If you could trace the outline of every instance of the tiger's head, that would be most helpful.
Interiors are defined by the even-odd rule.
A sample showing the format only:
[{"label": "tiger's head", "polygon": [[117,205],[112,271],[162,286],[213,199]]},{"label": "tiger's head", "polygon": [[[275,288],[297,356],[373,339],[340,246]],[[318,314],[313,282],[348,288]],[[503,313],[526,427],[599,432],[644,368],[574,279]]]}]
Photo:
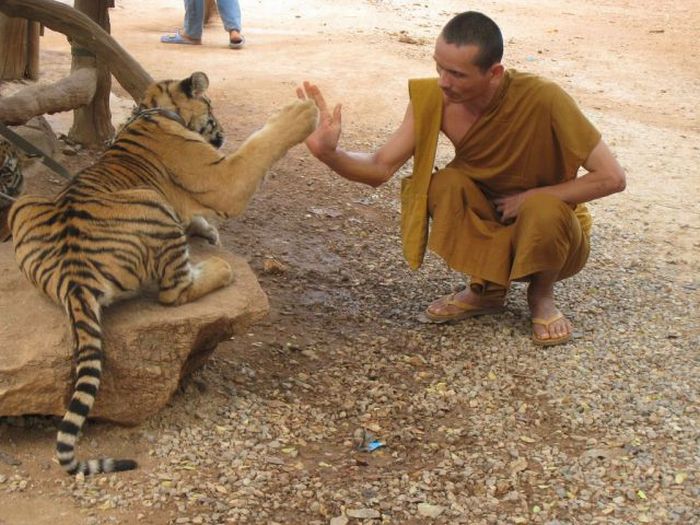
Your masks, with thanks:
[{"label": "tiger's head", "polygon": [[26,155],[10,142],[4,138],[0,136],[0,242],[4,242],[10,239],[11,232],[7,224],[7,216],[11,206],[16,198],[22,193],[24,179],[22,173],[22,168],[27,158]]},{"label": "tiger's head", "polygon": [[18,196],[22,193],[24,180],[22,173],[22,169],[25,163],[26,155],[13,144],[3,137],[0,137],[0,209],[7,208],[12,205],[12,199]]},{"label": "tiger's head", "polygon": [[223,128],[213,114],[210,100],[204,95],[210,83],[207,76],[204,72],[195,72],[189,77],[182,80],[166,80],[152,84],[147,89],[136,111],[155,108],[160,108],[172,111],[180,115],[186,126],[191,130],[200,134],[213,146],[217,148],[222,147],[224,140]]}]

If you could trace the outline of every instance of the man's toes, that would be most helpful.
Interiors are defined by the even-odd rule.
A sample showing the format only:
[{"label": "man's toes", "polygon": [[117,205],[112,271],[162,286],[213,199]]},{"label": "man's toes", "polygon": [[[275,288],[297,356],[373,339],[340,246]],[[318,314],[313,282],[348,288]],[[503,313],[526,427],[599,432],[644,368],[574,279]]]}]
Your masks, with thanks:
[{"label": "man's toes", "polygon": [[562,319],[555,323],[550,329],[550,337],[555,338],[562,337],[571,333],[571,323],[566,319]]},{"label": "man's toes", "polygon": [[539,325],[536,325],[535,330],[535,331],[540,339],[549,339],[553,337],[551,331],[547,329],[547,327]]},{"label": "man's toes", "polygon": [[430,313],[437,315],[444,315],[449,313],[449,305],[444,302],[439,300],[429,305],[428,309]]}]

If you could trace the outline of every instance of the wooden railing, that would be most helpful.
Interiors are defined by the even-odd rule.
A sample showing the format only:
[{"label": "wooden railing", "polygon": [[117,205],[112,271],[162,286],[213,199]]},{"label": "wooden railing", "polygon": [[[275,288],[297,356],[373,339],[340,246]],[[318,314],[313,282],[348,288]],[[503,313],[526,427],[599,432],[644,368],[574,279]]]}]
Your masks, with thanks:
[{"label": "wooden railing", "polygon": [[[109,104],[111,76],[138,102],[153,78],[110,35],[108,8],[113,6],[113,0],[75,0],[75,8],[52,0],[0,0],[0,12],[7,17],[30,20],[67,36],[71,46],[72,60],[71,73],[59,81],[49,85],[34,85],[26,88],[9,97],[0,98],[0,122],[10,125],[23,124],[35,116],[69,110],[75,110],[74,123],[69,133],[72,139],[83,144],[101,144],[113,134]],[[0,51],[0,61],[9,53],[25,52],[21,49],[2,47]],[[2,28],[0,24],[0,42],[3,42]]]}]

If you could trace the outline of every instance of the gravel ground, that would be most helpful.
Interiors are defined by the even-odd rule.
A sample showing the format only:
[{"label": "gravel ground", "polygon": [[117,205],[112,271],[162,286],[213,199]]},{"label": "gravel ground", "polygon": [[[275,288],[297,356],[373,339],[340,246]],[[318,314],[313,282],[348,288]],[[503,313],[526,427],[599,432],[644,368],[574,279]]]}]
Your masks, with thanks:
[{"label": "gravel ground", "polygon": [[[222,345],[209,363],[191,379],[165,412],[137,429],[91,428],[81,443],[84,453],[102,448],[108,431],[141,447],[143,468],[133,474],[73,480],[60,477],[55,481],[57,493],[85,509],[90,523],[120,523],[123,511],[146,523],[377,523],[690,523],[698,519],[698,367],[697,277],[667,278],[649,241],[617,224],[596,223],[593,256],[585,271],[559,286],[559,299],[577,328],[575,343],[544,350],[531,344],[523,285],[513,286],[505,314],[444,326],[425,325],[416,320],[427,300],[462,282],[433,256],[417,274],[404,269],[396,229],[396,187],[371,192],[344,184],[303,210],[303,199],[276,197],[282,187],[290,190],[283,177],[272,176],[244,220],[223,226],[224,242],[250,258],[272,300],[270,319],[247,335]],[[0,492],[29,491],[35,481],[19,467],[0,477]],[[11,419],[1,429],[23,424],[52,437],[55,422],[38,419]],[[330,178],[310,176],[307,180],[322,191]],[[360,449],[375,438],[384,445],[371,452]]]}]

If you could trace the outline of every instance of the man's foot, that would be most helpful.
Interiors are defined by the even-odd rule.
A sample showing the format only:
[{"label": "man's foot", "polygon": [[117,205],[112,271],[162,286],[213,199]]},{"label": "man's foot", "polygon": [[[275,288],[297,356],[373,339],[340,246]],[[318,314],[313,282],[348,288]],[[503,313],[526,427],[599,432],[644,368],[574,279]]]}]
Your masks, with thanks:
[{"label": "man's foot", "polygon": [[178,30],[176,33],[172,34],[163,35],[160,40],[163,43],[171,44],[192,45],[201,45],[201,39],[194,39],[183,33]]},{"label": "man's foot", "polygon": [[553,295],[548,293],[543,295],[539,295],[532,290],[532,284],[528,289],[528,303],[530,308],[532,320],[532,335],[533,341],[537,344],[545,346],[549,346],[561,344],[569,341],[572,336],[572,324],[568,321],[555,305]]},{"label": "man's foot", "polygon": [[238,30],[231,30],[229,33],[229,47],[233,49],[238,49],[242,48],[245,44],[245,39]]},{"label": "man's foot", "polygon": [[453,321],[457,321],[476,316],[481,315],[497,313],[503,311],[505,295],[498,298],[488,297],[484,297],[475,293],[470,288],[465,288],[464,290],[450,294],[444,296],[431,303],[425,312],[425,317],[430,321],[434,323],[441,323]]}]

